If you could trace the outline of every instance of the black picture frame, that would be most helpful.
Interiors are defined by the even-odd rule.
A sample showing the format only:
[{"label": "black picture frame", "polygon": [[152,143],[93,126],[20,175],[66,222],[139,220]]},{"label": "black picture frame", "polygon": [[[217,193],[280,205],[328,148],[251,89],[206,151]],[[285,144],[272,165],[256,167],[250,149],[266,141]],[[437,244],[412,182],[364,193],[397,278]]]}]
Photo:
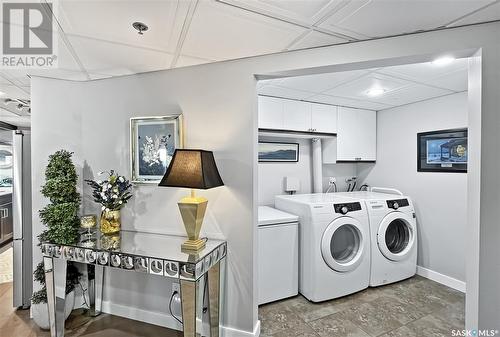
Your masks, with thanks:
[{"label": "black picture frame", "polygon": [[[259,141],[258,146],[258,163],[295,163],[299,161],[299,143],[277,142]],[[269,153],[274,150],[275,153]]]},{"label": "black picture frame", "polygon": [[459,129],[448,129],[417,133],[417,172],[432,172],[463,173],[467,173],[468,151],[468,128],[461,128]]}]

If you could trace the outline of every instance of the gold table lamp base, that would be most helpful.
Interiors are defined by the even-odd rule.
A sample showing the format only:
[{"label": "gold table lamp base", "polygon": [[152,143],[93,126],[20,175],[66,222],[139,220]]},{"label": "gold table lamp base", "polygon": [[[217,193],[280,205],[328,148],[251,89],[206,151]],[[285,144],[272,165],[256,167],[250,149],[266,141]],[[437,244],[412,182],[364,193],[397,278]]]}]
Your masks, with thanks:
[{"label": "gold table lamp base", "polygon": [[200,231],[208,202],[207,198],[199,197],[195,197],[193,189],[191,192],[191,196],[182,198],[178,203],[179,209],[181,214],[188,238],[181,246],[181,251],[194,252],[198,252],[205,248],[205,240],[199,238]]}]

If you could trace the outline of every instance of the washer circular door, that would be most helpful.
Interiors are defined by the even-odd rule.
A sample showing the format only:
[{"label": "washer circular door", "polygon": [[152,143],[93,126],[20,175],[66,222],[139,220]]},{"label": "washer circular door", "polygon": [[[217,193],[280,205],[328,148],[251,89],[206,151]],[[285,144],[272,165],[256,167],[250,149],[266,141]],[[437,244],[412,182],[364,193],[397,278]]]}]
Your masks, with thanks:
[{"label": "washer circular door", "polygon": [[402,212],[391,212],[381,222],[378,231],[377,238],[377,242],[380,252],[388,259],[394,261],[400,261],[406,258],[412,250],[415,243],[416,228],[414,219],[407,214]]},{"label": "washer circular door", "polygon": [[365,233],[359,221],[350,217],[340,217],[329,224],[322,236],[321,245],[321,250],[323,258],[327,265],[334,270],[340,272],[347,272],[355,269],[362,261],[364,251]]}]

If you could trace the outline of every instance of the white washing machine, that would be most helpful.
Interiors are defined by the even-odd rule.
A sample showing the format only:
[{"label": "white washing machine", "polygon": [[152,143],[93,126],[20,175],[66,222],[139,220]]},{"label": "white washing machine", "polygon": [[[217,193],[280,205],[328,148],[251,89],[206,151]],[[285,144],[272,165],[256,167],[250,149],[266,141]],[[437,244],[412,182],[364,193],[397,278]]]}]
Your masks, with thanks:
[{"label": "white washing machine", "polygon": [[299,232],[299,292],[310,301],[317,302],[338,298],[367,288],[369,284],[370,268],[370,251],[369,228],[367,211],[363,202],[331,194],[304,194],[300,195],[278,196],[275,199],[275,207],[279,209],[299,216],[300,225]]},{"label": "white washing machine", "polygon": [[373,187],[371,191],[349,192],[335,193],[340,196],[364,200],[368,211],[371,237],[371,263],[370,286],[374,287],[399,281],[409,278],[416,274],[417,260],[417,228],[415,211],[411,199],[395,189]]}]

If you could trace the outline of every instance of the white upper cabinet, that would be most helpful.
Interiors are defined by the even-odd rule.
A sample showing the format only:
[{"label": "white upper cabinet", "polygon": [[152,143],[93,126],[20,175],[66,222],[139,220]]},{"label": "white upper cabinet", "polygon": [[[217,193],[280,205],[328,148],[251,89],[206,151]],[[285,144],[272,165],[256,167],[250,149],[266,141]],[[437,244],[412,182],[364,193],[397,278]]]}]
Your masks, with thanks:
[{"label": "white upper cabinet", "polygon": [[275,129],[279,130],[284,128],[284,109],[283,100],[278,98],[269,97],[263,96],[258,96],[258,127],[265,129]]},{"label": "white upper cabinet", "polygon": [[337,107],[331,105],[319,104],[311,103],[311,127],[313,132],[326,133],[332,134],[337,133]]},{"label": "white upper cabinet", "polygon": [[321,133],[333,134],[337,133],[337,107],[330,105],[314,103],[263,96],[259,96],[258,117],[258,127],[261,129],[270,129],[288,131],[294,131],[312,133],[316,132]]},{"label": "white upper cabinet", "polygon": [[294,131],[302,131],[307,132],[311,131],[311,104],[306,102],[291,100],[284,100],[284,129]]},{"label": "white upper cabinet", "polygon": [[337,151],[337,161],[376,161],[376,111],[339,107],[338,112]]}]

